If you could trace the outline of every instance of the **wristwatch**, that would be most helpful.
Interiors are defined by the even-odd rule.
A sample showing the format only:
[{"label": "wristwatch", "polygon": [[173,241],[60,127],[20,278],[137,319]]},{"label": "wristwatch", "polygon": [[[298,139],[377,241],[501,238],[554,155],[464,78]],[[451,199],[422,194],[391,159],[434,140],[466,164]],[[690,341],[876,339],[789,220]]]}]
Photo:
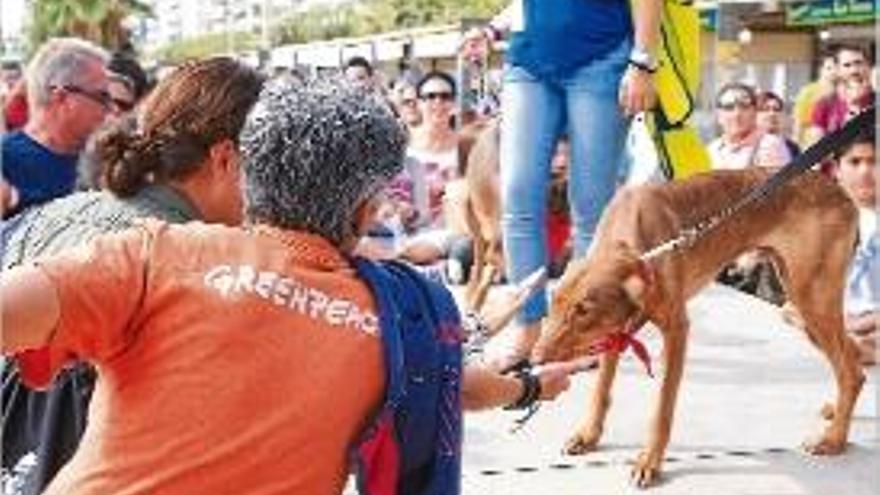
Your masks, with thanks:
[{"label": "wristwatch", "polygon": [[650,73],[655,73],[659,65],[659,63],[655,57],[645,49],[638,47],[633,47],[630,53],[628,63],[638,69]]}]

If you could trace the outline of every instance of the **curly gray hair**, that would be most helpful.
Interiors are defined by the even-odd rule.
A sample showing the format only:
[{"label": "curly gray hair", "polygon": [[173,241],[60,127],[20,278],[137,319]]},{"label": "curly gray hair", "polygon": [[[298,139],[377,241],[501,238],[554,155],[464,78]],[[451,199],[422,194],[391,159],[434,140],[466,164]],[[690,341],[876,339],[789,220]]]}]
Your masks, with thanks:
[{"label": "curly gray hair", "polygon": [[267,84],[249,115],[240,137],[246,217],[249,221],[266,223],[288,229],[307,231],[324,237],[340,246],[355,234],[353,216],[357,207],[384,188],[387,183],[401,171],[407,135],[381,96],[351,86],[342,81],[325,79],[305,82],[277,81]]}]

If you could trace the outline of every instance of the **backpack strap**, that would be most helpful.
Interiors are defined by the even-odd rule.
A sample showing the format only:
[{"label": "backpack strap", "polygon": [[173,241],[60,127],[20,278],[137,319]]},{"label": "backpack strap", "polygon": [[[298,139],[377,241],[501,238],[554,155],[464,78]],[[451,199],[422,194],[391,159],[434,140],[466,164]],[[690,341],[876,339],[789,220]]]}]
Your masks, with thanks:
[{"label": "backpack strap", "polygon": [[386,371],[386,401],[393,407],[399,404],[405,394],[405,370],[403,342],[399,323],[401,319],[400,308],[395,296],[402,292],[398,283],[390,273],[378,264],[363,258],[354,258],[352,261],[359,276],[366,281],[375,300],[384,352]]},{"label": "backpack strap", "polygon": [[376,302],[386,360],[388,389],[384,406],[358,447],[358,485],[362,494],[455,495],[460,492],[461,407],[460,402],[461,362],[461,331],[456,303],[444,286],[429,280],[414,268],[402,263],[392,262],[377,263],[355,258],[351,263],[370,287]]}]

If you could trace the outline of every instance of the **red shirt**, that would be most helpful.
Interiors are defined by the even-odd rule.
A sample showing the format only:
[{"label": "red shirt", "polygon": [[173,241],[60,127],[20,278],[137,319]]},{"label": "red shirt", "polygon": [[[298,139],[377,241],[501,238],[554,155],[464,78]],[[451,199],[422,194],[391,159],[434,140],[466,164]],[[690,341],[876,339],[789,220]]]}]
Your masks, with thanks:
[{"label": "red shirt", "polygon": [[547,219],[547,229],[549,254],[552,261],[556,261],[564,252],[565,247],[570,237],[571,231],[571,223],[568,213],[560,213],[548,212]]},{"label": "red shirt", "polygon": [[6,104],[5,110],[5,120],[7,131],[15,130],[24,127],[28,119],[28,104],[25,92],[17,92],[10,97]]},{"label": "red shirt", "polygon": [[[836,92],[821,99],[815,104],[811,119],[813,125],[822,129],[825,134],[832,132],[842,127],[846,121],[852,117],[849,106],[844,99],[840,97]],[[864,95],[856,102],[855,107],[859,110],[865,109],[874,103],[875,95],[874,91],[870,91]]]}]

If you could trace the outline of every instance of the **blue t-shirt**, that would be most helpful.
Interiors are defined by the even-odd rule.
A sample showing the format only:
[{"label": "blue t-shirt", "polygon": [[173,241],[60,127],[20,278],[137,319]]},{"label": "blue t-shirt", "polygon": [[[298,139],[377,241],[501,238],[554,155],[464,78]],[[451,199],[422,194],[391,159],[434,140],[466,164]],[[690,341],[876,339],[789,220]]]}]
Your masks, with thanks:
[{"label": "blue t-shirt", "polygon": [[31,205],[43,203],[52,199],[66,195],[73,191],[77,174],[77,155],[60,155],[50,150],[21,131],[15,131],[4,136],[2,142],[2,176],[10,184],[18,190],[19,201],[15,209],[6,215],[11,215]]},{"label": "blue t-shirt", "polygon": [[513,65],[523,67],[537,77],[564,77],[609,53],[633,35],[633,25],[628,0],[513,0],[522,2],[522,30],[512,32],[506,60]]}]

